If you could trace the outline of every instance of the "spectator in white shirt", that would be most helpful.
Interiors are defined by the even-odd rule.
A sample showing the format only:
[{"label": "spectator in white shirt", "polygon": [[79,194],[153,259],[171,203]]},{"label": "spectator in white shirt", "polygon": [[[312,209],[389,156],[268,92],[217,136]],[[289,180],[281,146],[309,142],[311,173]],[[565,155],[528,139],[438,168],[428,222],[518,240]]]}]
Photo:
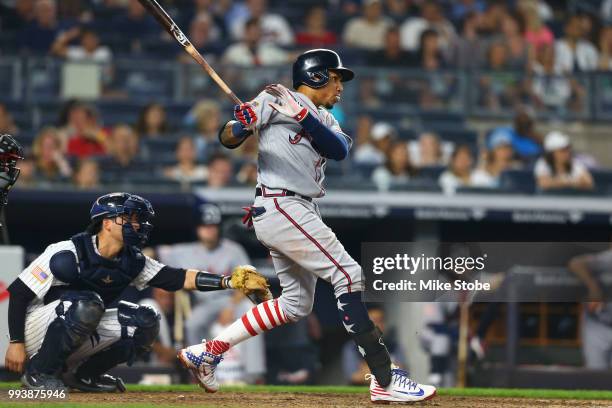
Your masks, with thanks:
[{"label": "spectator in white shirt", "polygon": [[454,146],[452,142],[441,142],[439,137],[436,133],[430,132],[425,132],[419,135],[418,140],[412,141],[408,144],[411,161],[415,167],[419,168],[428,167],[442,166],[446,165],[451,154]]},{"label": "spectator in white shirt", "polygon": [[472,179],[473,156],[470,147],[466,145],[458,145],[452,153],[450,160],[449,168],[441,174],[438,180],[439,185],[445,194],[454,194],[459,187],[470,186]]},{"label": "spectator in white shirt", "polygon": [[365,0],[363,3],[363,16],[359,17],[355,17],[348,21],[344,30],[343,37],[344,43],[348,46],[371,51],[375,51],[383,49],[385,42],[385,37],[386,33],[392,24],[391,20],[383,16],[382,0]]},{"label": "spectator in white shirt", "polygon": [[385,122],[377,122],[371,129],[369,136],[369,141],[366,143],[362,143],[356,150],[354,157],[355,163],[363,165],[382,165],[386,160],[386,154],[397,134],[396,130],[389,124]]},{"label": "spectator in white shirt", "polygon": [[225,63],[235,65],[246,67],[277,65],[287,63],[289,59],[289,55],[283,50],[271,43],[262,42],[262,28],[260,20],[256,18],[252,18],[247,21],[245,25],[244,37],[242,41],[231,46],[227,49],[222,58]]},{"label": "spectator in white shirt", "polygon": [[421,17],[412,17],[406,20],[401,26],[400,31],[402,48],[409,51],[417,51],[419,47],[421,35],[426,29],[433,29],[438,32],[441,46],[446,52],[453,43],[456,36],[455,30],[452,24],[445,18],[439,5],[433,1],[426,1],[421,5]]},{"label": "spectator in white shirt", "polygon": [[232,36],[236,40],[244,38],[244,34],[246,30],[246,25],[249,20],[255,18],[260,19],[262,30],[262,41],[267,42],[271,42],[278,45],[285,46],[289,46],[294,44],[294,34],[289,24],[285,18],[279,14],[269,13],[267,9],[267,0],[246,0],[245,4],[247,8],[247,13],[233,21],[230,28]]},{"label": "spectator in white shirt", "polygon": [[593,44],[583,38],[583,31],[580,16],[574,15],[569,18],[564,27],[565,36],[556,42],[555,47],[555,62],[558,67],[558,71],[564,73],[591,71],[597,69],[598,61],[598,54],[597,50]]},{"label": "spectator in white shirt", "polygon": [[379,190],[384,191],[388,190],[393,185],[405,184],[409,181],[410,177],[414,175],[415,171],[410,161],[406,144],[404,141],[396,141],[391,146],[388,151],[385,164],[376,168],[372,175],[372,179]]},{"label": "spectator in white shirt", "polygon": [[[54,55],[66,58],[68,60],[73,61],[92,62],[106,65],[112,63],[112,53],[109,47],[101,45],[98,35],[93,31],[89,29],[73,28],[59,35],[52,46],[51,50]],[[72,41],[78,38],[81,43],[78,45],[69,45]]]},{"label": "spectator in white shirt", "polygon": [[177,164],[171,167],[166,168],[163,173],[165,178],[173,180],[185,185],[196,182],[202,182],[207,180],[208,174],[208,169],[203,165],[199,165],[196,160],[196,151],[194,142],[192,138],[185,136],[180,139],[176,148],[176,154]]},{"label": "spectator in white shirt", "polygon": [[552,131],[546,135],[544,142],[545,153],[543,157],[539,158],[535,165],[534,173],[538,187],[542,190],[561,189],[570,189],[589,190],[593,189],[594,185],[593,179],[588,169],[581,163],[574,158],[569,137],[565,134],[558,131]]}]

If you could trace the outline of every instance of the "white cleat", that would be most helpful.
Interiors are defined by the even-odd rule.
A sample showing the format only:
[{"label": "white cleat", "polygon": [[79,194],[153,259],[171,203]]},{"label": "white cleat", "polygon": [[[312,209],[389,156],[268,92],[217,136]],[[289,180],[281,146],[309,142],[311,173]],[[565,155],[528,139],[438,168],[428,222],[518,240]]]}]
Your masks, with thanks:
[{"label": "white cleat", "polygon": [[398,368],[393,368],[391,372],[392,376],[391,383],[386,388],[382,388],[377,382],[373,375],[367,373],[366,378],[371,380],[370,389],[371,401],[374,403],[405,403],[423,401],[431,399],[436,395],[436,387],[429,385],[421,385],[410,379],[407,372]]},{"label": "white cleat", "polygon": [[196,379],[201,387],[207,392],[212,393],[216,392],[219,388],[218,382],[215,376],[215,371],[218,364],[222,361],[223,357],[206,351],[205,348],[206,341],[186,348],[179,351],[177,357],[181,363],[186,369],[190,370],[192,374]]}]

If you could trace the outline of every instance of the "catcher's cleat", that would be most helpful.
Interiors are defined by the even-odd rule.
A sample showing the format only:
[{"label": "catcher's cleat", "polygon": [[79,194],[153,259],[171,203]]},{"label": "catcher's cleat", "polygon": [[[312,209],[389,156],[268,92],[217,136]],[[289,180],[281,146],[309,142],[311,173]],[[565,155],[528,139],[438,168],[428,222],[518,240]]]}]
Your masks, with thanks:
[{"label": "catcher's cleat", "polygon": [[200,385],[206,392],[213,393],[219,389],[219,385],[215,376],[215,371],[217,366],[223,359],[222,355],[218,355],[211,352],[206,351],[206,339],[203,342],[186,348],[179,351],[177,357],[183,366],[187,369],[189,369]]},{"label": "catcher's cleat", "polygon": [[65,373],[62,379],[64,383],[67,387],[85,392],[104,393],[113,393],[117,392],[122,393],[126,391],[125,384],[121,378],[112,376],[108,374],[104,374],[94,377],[80,377],[72,373]]},{"label": "catcher's cleat", "polygon": [[37,373],[33,371],[26,370],[22,376],[21,381],[23,385],[26,389],[39,390],[48,390],[67,391],[67,388],[61,380],[55,376],[47,374]]},{"label": "catcher's cleat", "polygon": [[402,403],[423,401],[431,399],[436,395],[436,387],[429,385],[421,385],[410,379],[407,372],[398,368],[392,368],[391,373],[392,377],[391,384],[385,388],[380,386],[373,375],[367,373],[366,378],[371,380],[370,389],[371,401],[374,403]]}]

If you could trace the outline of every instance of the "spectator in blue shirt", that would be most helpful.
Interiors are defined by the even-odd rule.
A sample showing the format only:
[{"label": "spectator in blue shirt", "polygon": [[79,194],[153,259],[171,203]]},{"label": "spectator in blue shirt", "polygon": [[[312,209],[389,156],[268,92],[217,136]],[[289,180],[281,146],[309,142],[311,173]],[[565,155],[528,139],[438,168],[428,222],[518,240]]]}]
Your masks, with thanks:
[{"label": "spectator in blue shirt", "polygon": [[512,147],[520,160],[528,164],[533,163],[542,152],[541,142],[542,138],[541,134],[535,129],[535,123],[532,115],[527,108],[519,108],[515,115],[512,127],[500,127],[493,130],[488,137],[489,140],[495,133],[507,133],[512,140]]},{"label": "spectator in blue shirt", "polygon": [[57,17],[57,6],[55,0],[37,0],[34,7],[34,20],[26,26],[22,33],[22,48],[34,53],[45,54],[49,51],[60,29]]}]

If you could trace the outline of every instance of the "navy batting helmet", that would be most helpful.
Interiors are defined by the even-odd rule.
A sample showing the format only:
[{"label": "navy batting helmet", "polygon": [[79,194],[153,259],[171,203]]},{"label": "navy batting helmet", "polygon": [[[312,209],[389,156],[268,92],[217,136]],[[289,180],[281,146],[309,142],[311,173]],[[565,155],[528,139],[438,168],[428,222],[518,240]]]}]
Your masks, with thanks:
[{"label": "navy batting helmet", "polygon": [[[106,218],[112,218],[123,215],[130,217],[135,215],[136,219],[129,222],[125,222],[122,227],[123,242],[127,245],[140,247],[144,246],[153,227],[151,221],[155,214],[154,210],[150,202],[143,197],[133,194],[122,192],[117,192],[104,195],[96,199],[90,211],[90,219],[93,221]],[[137,230],[133,227],[134,220],[139,224],[139,228]]]},{"label": "navy batting helmet", "polygon": [[342,65],[342,61],[337,53],[328,49],[314,49],[301,54],[296,60],[293,65],[293,86],[295,90],[302,84],[312,88],[320,88],[326,85],[329,80],[329,71],[331,70],[339,73],[342,82],[349,81],[354,78],[354,72]]}]

